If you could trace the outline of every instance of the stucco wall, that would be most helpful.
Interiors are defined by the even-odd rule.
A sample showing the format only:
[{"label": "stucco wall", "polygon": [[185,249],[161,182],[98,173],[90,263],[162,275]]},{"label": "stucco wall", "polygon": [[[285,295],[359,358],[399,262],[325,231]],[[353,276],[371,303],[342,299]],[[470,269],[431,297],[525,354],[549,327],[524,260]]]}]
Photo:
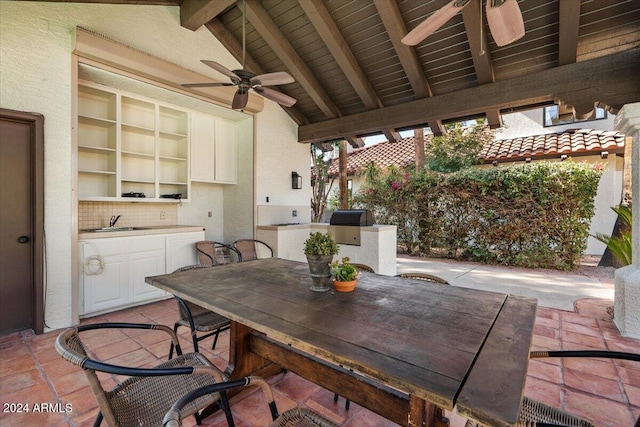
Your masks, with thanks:
[{"label": "stucco wall", "polygon": [[596,120],[592,120],[550,127],[544,127],[544,108],[530,110],[501,115],[503,119],[503,128],[496,130],[495,139],[508,139],[526,136],[561,132],[568,129],[575,129],[579,128],[605,130],[613,130],[615,115],[608,113],[606,119]]},{"label": "stucco wall", "polygon": [[[73,244],[72,239],[75,214],[71,184],[73,180],[71,134],[72,83],[74,78],[71,57],[73,46],[72,34],[75,27],[80,26],[205,75],[211,75],[211,69],[200,63],[200,59],[212,59],[234,69],[239,65],[205,27],[194,32],[180,27],[179,8],[175,6],[159,6],[33,2],[2,2],[0,7],[0,105],[4,108],[43,114],[45,118],[45,214],[47,290],[45,320],[47,328],[61,328],[75,323],[73,296],[78,291],[72,287]],[[297,144],[297,126],[274,102],[265,100],[265,112],[259,114],[255,129],[256,152],[261,153],[261,171],[257,190],[264,194],[267,188],[274,199],[291,203],[301,199],[308,205],[309,196],[287,194],[287,187],[271,177],[287,177],[292,170],[300,169],[304,176],[309,167],[308,149]],[[195,185],[194,195],[206,195],[210,206],[186,205],[179,209],[179,220],[194,221],[213,205],[227,196],[224,189]],[[250,207],[232,206],[222,214],[228,218],[235,210],[242,227],[252,227],[253,213]],[[253,164],[253,158],[247,159],[254,149],[244,147],[240,160]],[[227,238],[227,231],[221,227],[212,230],[210,236]],[[234,225],[232,235],[246,234]],[[244,168],[241,173],[243,182],[249,179]],[[253,197],[253,188],[249,185],[248,195]]]},{"label": "stucco wall", "polygon": [[[297,142],[297,125],[291,120],[287,121],[282,119],[283,111],[274,104],[265,102],[265,109],[256,116],[256,123],[259,129],[257,133],[259,140],[256,150],[256,202],[260,212],[272,211],[282,212],[280,215],[268,216],[272,222],[265,224],[258,223],[257,225],[268,225],[272,223],[298,222],[305,223],[310,222],[310,200],[311,196],[310,175],[310,148],[308,144],[301,144]],[[302,177],[302,189],[292,189],[291,180],[291,171],[297,171]],[[295,218],[291,216],[291,210],[297,210],[299,215]],[[301,210],[301,205],[307,209]]]}]

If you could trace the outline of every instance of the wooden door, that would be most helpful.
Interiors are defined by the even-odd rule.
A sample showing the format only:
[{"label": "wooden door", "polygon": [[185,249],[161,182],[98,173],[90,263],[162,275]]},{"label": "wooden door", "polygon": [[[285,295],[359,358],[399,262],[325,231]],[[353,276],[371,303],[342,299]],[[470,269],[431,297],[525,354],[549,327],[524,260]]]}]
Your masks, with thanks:
[{"label": "wooden door", "polygon": [[43,121],[41,116],[9,111],[0,109],[0,300],[2,304],[0,311],[0,335],[25,329],[34,329],[37,334],[43,332],[42,257],[43,211],[42,207],[43,139]]}]

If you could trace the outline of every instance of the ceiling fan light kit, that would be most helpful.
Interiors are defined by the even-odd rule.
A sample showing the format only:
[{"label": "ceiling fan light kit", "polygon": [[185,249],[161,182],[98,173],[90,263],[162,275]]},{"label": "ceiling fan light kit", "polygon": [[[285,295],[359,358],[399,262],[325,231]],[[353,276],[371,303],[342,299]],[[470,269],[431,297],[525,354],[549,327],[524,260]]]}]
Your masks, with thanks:
[{"label": "ceiling fan light kit", "polygon": [[295,99],[281,92],[265,87],[269,86],[286,84],[295,82],[292,76],[285,72],[274,72],[257,75],[245,69],[246,39],[244,6],[243,9],[243,25],[242,44],[243,48],[242,57],[242,69],[236,70],[230,70],[224,66],[214,61],[206,60],[201,60],[202,63],[228,77],[232,83],[197,83],[183,84],[182,87],[205,87],[238,86],[232,102],[232,109],[237,110],[243,110],[247,105],[250,89],[261,95],[286,107],[290,107],[297,103]]},{"label": "ceiling fan light kit", "polygon": [[[517,0],[486,0],[486,10],[487,22],[491,31],[494,40],[498,46],[503,46],[513,42],[524,36],[525,32],[523,18]],[[461,10],[468,5],[471,0],[452,0],[427,18],[412,30],[402,39],[402,43],[406,45],[413,46],[417,45],[432,34],[441,27]]]}]

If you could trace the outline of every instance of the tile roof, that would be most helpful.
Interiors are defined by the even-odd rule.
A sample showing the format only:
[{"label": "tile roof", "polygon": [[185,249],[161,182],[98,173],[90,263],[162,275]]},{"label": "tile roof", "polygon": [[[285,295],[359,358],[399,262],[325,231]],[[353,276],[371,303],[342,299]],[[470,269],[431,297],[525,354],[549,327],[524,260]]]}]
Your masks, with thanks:
[{"label": "tile roof", "polygon": [[[561,132],[509,139],[494,140],[483,148],[479,156],[485,163],[523,160],[529,158],[533,160],[560,156],[564,154],[571,156],[596,155],[603,151],[614,152],[623,151],[624,145],[624,135],[616,131],[612,131],[585,129],[575,129]],[[352,151],[348,156],[347,169],[348,175],[358,175],[371,161],[383,169],[391,165],[405,167],[415,162],[414,137],[410,136],[395,143],[384,142]],[[337,176],[339,172],[338,159],[333,159],[329,171],[330,176]],[[425,145],[429,140],[431,136],[425,135]]]}]

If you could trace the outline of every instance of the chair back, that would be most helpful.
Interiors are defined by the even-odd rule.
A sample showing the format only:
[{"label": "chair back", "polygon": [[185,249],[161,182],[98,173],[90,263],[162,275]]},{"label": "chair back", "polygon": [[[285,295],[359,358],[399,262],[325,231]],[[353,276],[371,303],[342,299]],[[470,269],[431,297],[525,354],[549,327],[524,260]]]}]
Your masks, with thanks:
[{"label": "chair back", "polygon": [[68,328],[57,337],[55,344],[56,349],[63,359],[73,364],[82,368],[89,383],[92,392],[97,401],[103,417],[108,425],[117,425],[116,417],[111,407],[107,393],[103,388],[95,370],[86,367],[87,361],[91,361],[80,338],[78,328]]},{"label": "chair back", "polygon": [[241,239],[234,242],[233,247],[240,253],[242,261],[248,261],[263,258],[273,257],[273,249],[266,243],[262,241],[253,239]]},{"label": "chair back", "polygon": [[[174,297],[177,301],[181,319],[187,321],[210,311],[198,305],[188,301],[182,299],[174,295]],[[217,265],[215,263],[214,265],[208,264],[196,264],[192,265],[186,266],[177,269],[172,272],[177,273],[196,269],[211,268]],[[200,243],[216,243],[214,242],[197,242]]]},{"label": "chair back", "polygon": [[198,262],[209,266],[216,265],[222,265],[234,262],[239,262],[241,258],[239,252],[231,246],[215,241],[200,241],[196,243],[196,249],[198,256]]},{"label": "chair back", "polygon": [[[65,360],[83,369],[99,407],[100,412],[94,425],[99,425],[103,417],[108,426],[157,426],[168,409],[178,398],[192,389],[223,381],[224,374],[200,353],[183,354],[176,335],[168,326],[155,324],[119,323],[93,323],[66,329],[56,339],[55,348]],[[153,368],[143,367],[134,367],[105,363],[90,357],[80,337],[80,333],[93,330],[103,331],[107,329],[133,329],[163,332],[175,346],[178,357],[162,363]],[[96,372],[128,377],[120,382],[110,391],[104,390]],[[206,406],[220,399],[220,395],[209,395],[197,404]],[[104,334],[99,331],[90,336],[91,341],[100,336],[100,345],[104,343]],[[190,409],[185,411],[185,415],[192,415],[197,411]]]},{"label": "chair back", "polygon": [[366,272],[375,273],[374,269],[373,268],[368,266],[368,265],[356,263],[351,263],[356,269],[359,272]]},{"label": "chair back", "polygon": [[440,277],[425,273],[404,273],[397,275],[397,277],[415,279],[435,283],[447,285],[450,284],[446,280]]}]

